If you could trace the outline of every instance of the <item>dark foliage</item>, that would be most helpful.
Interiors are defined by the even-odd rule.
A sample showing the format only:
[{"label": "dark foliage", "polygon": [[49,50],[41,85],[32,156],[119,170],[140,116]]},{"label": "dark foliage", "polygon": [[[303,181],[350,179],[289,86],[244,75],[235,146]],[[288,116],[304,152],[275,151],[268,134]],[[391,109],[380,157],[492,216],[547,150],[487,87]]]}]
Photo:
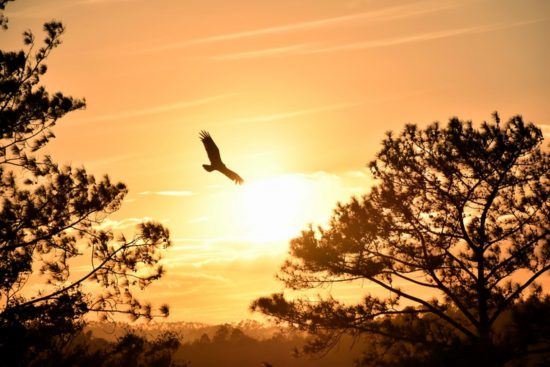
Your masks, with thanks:
[{"label": "dark foliage", "polygon": [[340,350],[334,350],[321,358],[311,358],[310,356],[298,358],[293,352],[294,348],[305,345],[306,336],[299,333],[294,333],[289,330],[282,330],[268,338],[256,339],[239,328],[228,325],[222,325],[211,335],[204,334],[199,338],[192,342],[183,343],[175,357],[190,361],[191,366],[196,367],[223,366],[232,367],[261,367],[274,366],[289,367],[297,366],[306,367],[351,366],[354,357],[359,356],[356,351],[351,349],[352,339],[343,340]]},{"label": "dark foliage", "polygon": [[179,336],[169,332],[165,332],[154,340],[150,340],[132,333],[128,333],[120,337],[114,342],[108,342],[101,339],[95,339],[88,333],[79,335],[57,351],[54,357],[37,361],[39,366],[46,367],[69,367],[73,366],[86,367],[109,367],[113,366],[122,367],[188,367],[188,362],[175,362],[174,355],[180,346]]},{"label": "dark foliage", "polygon": [[[278,294],[256,300],[252,305],[253,309],[319,337],[305,348],[305,352],[320,352],[333,345],[343,333],[371,336],[374,343],[360,364],[367,366],[468,365],[498,366],[533,354],[550,352],[548,327],[540,327],[541,322],[548,322],[548,300],[535,285],[535,280],[550,269],[549,224],[549,187],[550,155],[539,148],[543,139],[541,131],[518,116],[503,124],[495,113],[493,123],[483,123],[479,129],[454,117],[445,128],[436,123],[424,129],[409,124],[399,136],[388,134],[376,159],[370,165],[376,184],[368,194],[337,207],[328,228],[309,229],[290,242],[290,257],[283,266],[279,277],[289,289],[298,290],[357,280],[368,281],[388,291],[389,297],[366,296],[360,304],[348,305],[332,298],[312,302],[305,299],[290,300]],[[537,310],[536,317],[520,310],[531,307]],[[535,286],[531,298],[524,300],[529,286]],[[512,311],[514,318],[506,317]]]},{"label": "dark foliage", "polygon": [[[121,366],[135,367],[142,366],[174,366],[209,367],[213,366],[236,367],[258,367],[262,366],[287,367],[319,367],[352,366],[353,360],[360,355],[358,349],[352,347],[356,342],[350,338],[344,338],[339,349],[335,348],[321,358],[307,357],[296,358],[292,351],[294,347],[304,345],[307,339],[306,335],[288,330],[281,330],[277,332],[254,330],[234,325],[204,325],[200,327],[193,326],[189,329],[176,323],[157,324],[158,328],[151,328],[152,325],[131,325],[104,323],[93,323],[94,327],[89,331],[81,333],[60,350],[53,360],[45,360],[40,366],[48,367],[52,366],[96,366],[100,367]],[[203,335],[197,334],[192,337],[184,335],[200,331]]]},{"label": "dark foliage", "polygon": [[[4,15],[3,13],[0,13],[0,28],[4,30],[6,30],[8,25],[8,20]],[[7,3],[12,1],[14,0],[0,0],[0,11],[3,11],[5,8]]]},{"label": "dark foliage", "polygon": [[106,353],[103,364],[105,366],[137,367],[156,366],[176,367],[177,366],[185,367],[188,363],[176,363],[173,359],[173,354],[180,347],[180,342],[176,334],[165,333],[153,341],[148,341],[142,337],[132,334],[128,334],[118,340],[112,349]]},{"label": "dark foliage", "polygon": [[[139,224],[135,235],[130,238],[99,227],[105,217],[119,208],[127,190],[124,184],[111,182],[108,176],[98,180],[83,168],[61,167],[48,156],[40,155],[40,151],[54,136],[51,128],[66,114],[85,107],[84,100],[69,97],[59,92],[51,94],[40,84],[40,79],[48,69],[44,63],[54,49],[60,45],[64,26],[53,20],[44,25],[45,37],[40,47],[36,42],[35,37],[29,30],[23,33],[25,49],[20,51],[0,51],[0,365],[26,365],[64,344],[65,339],[80,328],[83,315],[95,311],[106,317],[116,313],[129,314],[133,319],[156,316],[149,304],[139,302],[133,295],[133,290],[145,287],[163,275],[163,269],[158,263],[161,255],[159,250],[170,245],[168,230],[160,224],[151,222]],[[76,276],[70,272],[70,261],[78,257],[90,259],[89,271],[83,275]],[[100,290],[92,294],[83,287],[85,281],[97,283]],[[43,281],[43,289],[35,292],[27,285]],[[168,307],[162,306],[159,314],[168,315]],[[1,23],[5,29],[8,21],[2,16]],[[0,11],[4,9],[7,1],[0,1]]]},{"label": "dark foliage", "polygon": [[[286,329],[277,329],[263,326],[251,328],[243,324],[237,325],[226,324],[214,326],[194,327],[189,331],[176,325],[164,324],[167,329],[180,335],[181,346],[173,357],[176,361],[188,361],[192,367],[208,367],[212,366],[243,367],[277,366],[286,367],[319,367],[352,366],[354,359],[360,355],[359,349],[353,348],[355,341],[350,338],[344,338],[338,348],[334,348],[321,358],[317,356],[303,356],[298,358],[293,352],[294,348],[303,346],[309,337],[304,333]],[[151,336],[151,329],[144,330],[134,329],[137,334]],[[195,336],[190,336],[190,331]]]}]

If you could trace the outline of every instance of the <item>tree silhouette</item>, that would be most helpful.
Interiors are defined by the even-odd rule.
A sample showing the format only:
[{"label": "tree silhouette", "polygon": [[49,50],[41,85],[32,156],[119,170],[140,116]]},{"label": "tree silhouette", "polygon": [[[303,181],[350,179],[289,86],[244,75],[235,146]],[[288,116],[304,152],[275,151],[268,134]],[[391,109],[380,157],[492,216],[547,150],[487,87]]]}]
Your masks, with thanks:
[{"label": "tree silhouette", "polygon": [[[95,311],[106,317],[118,313],[127,314],[136,319],[168,314],[168,307],[164,304],[158,313],[153,312],[151,305],[137,301],[133,294],[136,287],[142,289],[163,275],[163,269],[158,263],[161,255],[159,250],[170,245],[168,229],[157,223],[149,222],[138,225],[136,234],[129,238],[99,226],[105,217],[119,208],[127,190],[124,184],[111,182],[108,176],[98,180],[84,169],[58,165],[49,156],[39,155],[40,151],[54,136],[51,129],[61,117],[72,111],[84,108],[86,101],[66,96],[59,92],[50,95],[40,83],[40,79],[47,69],[44,63],[53,49],[59,46],[64,28],[61,23],[53,21],[44,25],[45,37],[42,46],[37,46],[33,33],[26,31],[23,35],[25,51],[0,51],[0,336],[0,350],[3,364],[25,364],[24,360],[11,361],[8,356],[33,356],[52,348],[54,343],[62,343],[61,336],[70,334],[79,327],[79,322],[84,314]],[[91,259],[87,274],[76,276],[70,272],[70,262],[77,257]],[[95,282],[100,290],[92,294],[83,287],[85,281]],[[44,280],[43,289],[34,292],[29,284]],[[0,10],[3,10],[7,1],[0,1]],[[7,19],[2,15],[2,25],[7,26]]]},{"label": "tree silhouette", "polygon": [[57,351],[53,358],[39,360],[35,365],[43,367],[103,367],[115,366],[126,367],[186,367],[190,364],[186,361],[176,361],[174,355],[181,344],[178,335],[166,331],[155,338],[149,338],[129,332],[119,337],[116,341],[110,342],[103,339],[94,339],[90,332],[79,335]]},{"label": "tree silhouette", "polygon": [[135,334],[129,333],[118,339],[118,340],[112,351],[109,351],[108,355],[103,363],[104,366],[111,366],[132,367],[134,366],[185,367],[189,365],[187,362],[177,363],[173,360],[173,354],[179,348],[181,344],[177,335],[168,332],[158,336],[154,341],[149,341],[142,337]]},{"label": "tree silhouette", "polygon": [[[539,149],[543,138],[541,131],[518,116],[503,125],[495,112],[493,123],[483,123],[479,128],[453,117],[445,128],[436,123],[424,129],[409,124],[399,136],[388,133],[375,160],[369,164],[376,183],[368,194],[337,206],[328,228],[308,229],[290,242],[290,256],[283,265],[279,277],[288,289],[301,290],[343,282],[365,280],[387,291],[388,297],[368,295],[359,304],[347,305],[333,298],[319,299],[316,303],[300,297],[291,301],[281,293],[255,300],[251,307],[278,320],[319,336],[305,348],[306,352],[317,352],[332,346],[344,332],[369,336],[373,346],[361,363],[374,366],[423,365],[465,365],[497,366],[529,354],[549,352],[548,311],[549,301],[534,281],[550,269],[548,182],[550,169],[549,154]],[[533,330],[532,336],[523,339],[511,336],[512,330]],[[520,311],[527,307],[540,310],[536,317]],[[535,286],[532,295],[525,299],[529,285]],[[546,322],[546,327],[536,326],[540,322]]]},{"label": "tree silhouette", "polygon": [[[8,23],[8,19],[5,17],[3,13],[0,13],[0,28],[4,30],[8,29],[7,28]],[[0,11],[2,11],[4,10],[7,3],[12,1],[14,0],[0,0]]]}]

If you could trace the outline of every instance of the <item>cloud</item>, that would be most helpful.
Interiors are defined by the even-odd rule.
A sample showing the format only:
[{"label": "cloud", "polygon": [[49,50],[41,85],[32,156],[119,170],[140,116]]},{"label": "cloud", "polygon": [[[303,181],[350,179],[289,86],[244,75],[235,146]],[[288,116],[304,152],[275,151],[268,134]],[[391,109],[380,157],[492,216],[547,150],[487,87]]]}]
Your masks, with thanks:
[{"label": "cloud", "polygon": [[189,287],[198,282],[207,281],[218,282],[226,284],[234,284],[223,276],[219,275],[212,274],[207,272],[201,272],[196,270],[194,271],[189,271],[188,273],[175,275],[171,277],[171,281],[176,284],[167,283],[168,288],[172,288],[171,284],[173,287],[181,290],[183,286],[186,282]]},{"label": "cloud", "polygon": [[262,49],[235,53],[229,53],[211,57],[210,59],[217,60],[235,60],[294,55],[306,55],[330,53],[344,51],[348,51],[387,47],[453,37],[470,34],[480,34],[522,26],[536,23],[546,21],[546,19],[531,20],[511,23],[507,24],[503,23],[477,26],[423,33],[416,35],[349,43],[327,46],[322,46],[310,44],[301,44],[283,47]]},{"label": "cloud", "polygon": [[198,222],[208,219],[208,233],[204,233],[205,237],[199,236],[176,236],[171,240],[174,244],[165,260],[167,265],[172,266],[190,265],[198,267],[214,263],[225,263],[240,259],[254,259],[265,255],[282,256],[288,251],[288,241],[297,235],[310,223],[325,225],[330,217],[337,202],[350,200],[351,196],[366,193],[372,183],[371,177],[362,170],[333,173],[322,171],[306,173],[291,173],[252,180],[248,183],[246,190],[242,190],[232,193],[228,199],[231,203],[231,211],[240,217],[229,230],[217,230],[228,220],[224,214],[219,215],[214,211],[208,213],[208,218],[202,217],[195,218],[190,221]]},{"label": "cloud", "polygon": [[303,52],[307,52],[311,48],[313,44],[309,43],[304,44],[300,44],[282,47],[264,49],[246,52],[233,53],[223,54],[224,55],[210,57],[209,59],[214,60],[236,60],[256,58],[266,57],[273,56],[291,54]]},{"label": "cloud", "polygon": [[105,219],[100,223],[94,226],[94,229],[98,230],[113,229],[113,230],[118,229],[123,229],[127,228],[132,227],[140,223],[147,222],[153,220],[151,217],[145,217],[137,218],[131,217],[133,218],[127,218],[120,220]]},{"label": "cloud", "polygon": [[[299,110],[268,114],[245,117],[228,120],[217,126],[233,125],[255,123],[264,123],[313,114],[341,110],[355,107],[367,104],[377,104],[401,100],[414,96],[430,92],[430,90],[416,90],[411,92],[390,97],[380,98],[361,101],[335,104],[324,106],[313,107]],[[225,187],[220,185],[210,185],[208,188],[212,189]],[[260,154],[267,154],[265,151]]]},{"label": "cloud", "polygon": [[178,268],[184,266],[190,266],[194,268],[199,268],[216,264],[221,265],[230,263],[236,261],[251,261],[264,256],[283,256],[286,252],[286,243],[273,243],[272,248],[267,248],[259,245],[245,234],[238,236],[224,236],[208,238],[172,238],[173,246],[169,249],[169,253],[161,262],[168,268]]},{"label": "cloud", "polygon": [[215,96],[202,98],[193,100],[184,101],[150,107],[142,109],[122,111],[110,114],[101,115],[75,121],[80,123],[89,122],[108,121],[131,118],[136,117],[167,112],[182,109],[203,105],[216,101],[229,98],[239,94],[240,93],[229,93]]},{"label": "cloud", "polygon": [[352,102],[350,103],[343,103],[305,109],[280,113],[254,116],[236,119],[227,121],[224,125],[242,124],[264,122],[268,122],[280,120],[306,115],[318,113],[323,112],[332,111],[350,108],[363,104],[365,102]]},{"label": "cloud", "polygon": [[204,264],[198,267],[188,264],[177,264],[167,269],[166,275],[159,281],[151,285],[148,289],[146,299],[169,299],[172,307],[171,316],[176,320],[180,319],[214,321],[224,322],[242,319],[248,315],[248,306],[251,300],[257,297],[268,294],[279,288],[274,276],[283,260],[283,256],[277,257],[262,257],[256,258],[252,261],[238,259],[226,262]]},{"label": "cloud", "polygon": [[308,21],[301,22],[240,32],[229,33],[177,42],[143,50],[140,52],[151,52],[167,50],[187,47],[193,45],[235,40],[246,38],[308,30],[321,28],[358,21],[384,21],[405,18],[423,14],[437,12],[455,7],[456,5],[449,3],[443,4],[430,1],[420,2],[420,3],[397,6],[376,10],[341,16]]},{"label": "cloud", "polygon": [[194,192],[186,190],[168,190],[164,191],[144,191],[139,193],[139,195],[150,195],[167,196],[182,197],[187,196],[191,196],[195,194]]},{"label": "cloud", "polygon": [[353,178],[368,178],[369,176],[366,170],[354,170],[346,172],[346,175]]},{"label": "cloud", "polygon": [[199,223],[208,221],[208,217],[206,216],[202,216],[188,220],[188,223],[192,224],[196,223]]},{"label": "cloud", "polygon": [[326,53],[339,51],[356,50],[385,47],[420,42],[459,36],[469,34],[477,34],[490,32],[512,28],[525,25],[532,24],[543,21],[545,21],[540,19],[505,24],[494,24],[462,28],[425,33],[409,36],[386,39],[352,43],[307,50],[301,52],[307,54]]}]

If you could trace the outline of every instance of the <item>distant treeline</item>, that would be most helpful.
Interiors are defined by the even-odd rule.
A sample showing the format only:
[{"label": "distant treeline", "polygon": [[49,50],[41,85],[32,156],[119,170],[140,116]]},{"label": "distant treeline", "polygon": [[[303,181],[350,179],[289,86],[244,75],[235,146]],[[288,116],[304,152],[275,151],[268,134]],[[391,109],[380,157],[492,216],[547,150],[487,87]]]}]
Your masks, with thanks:
[{"label": "distant treeline", "polygon": [[92,322],[75,338],[65,348],[60,357],[68,365],[74,364],[96,366],[99,361],[103,361],[104,365],[135,366],[183,366],[198,367],[223,366],[232,367],[285,366],[289,367],[298,366],[353,366],[355,361],[360,355],[362,341],[349,337],[344,337],[337,346],[324,355],[313,357],[309,355],[301,356],[294,352],[304,346],[308,339],[307,335],[284,329],[268,326],[252,321],[235,324],[212,325],[188,323],[159,323],[136,325],[121,323]]}]

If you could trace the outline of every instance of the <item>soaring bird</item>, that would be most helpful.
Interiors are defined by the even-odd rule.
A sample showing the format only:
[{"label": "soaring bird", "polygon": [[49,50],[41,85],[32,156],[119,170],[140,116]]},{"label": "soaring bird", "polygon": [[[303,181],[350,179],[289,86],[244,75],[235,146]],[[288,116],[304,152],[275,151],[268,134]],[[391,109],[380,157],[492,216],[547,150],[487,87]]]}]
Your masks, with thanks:
[{"label": "soaring bird", "polygon": [[222,173],[226,176],[232,180],[237,184],[242,184],[244,181],[238,174],[228,169],[222,161],[219,150],[209,133],[205,131],[201,131],[199,135],[201,140],[203,143],[210,161],[210,165],[202,164],[204,169],[209,172],[216,170]]}]

